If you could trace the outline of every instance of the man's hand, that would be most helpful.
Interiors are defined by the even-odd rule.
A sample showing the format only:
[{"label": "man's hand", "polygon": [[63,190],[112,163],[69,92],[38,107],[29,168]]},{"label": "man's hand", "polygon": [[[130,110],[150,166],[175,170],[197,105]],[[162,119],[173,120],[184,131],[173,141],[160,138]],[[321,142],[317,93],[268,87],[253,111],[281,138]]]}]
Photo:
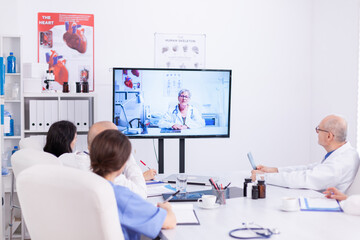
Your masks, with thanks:
[{"label": "man's hand", "polygon": [[331,188],[325,189],[327,190],[323,192],[327,198],[339,200],[341,201],[347,199],[347,195],[346,195],[334,187],[329,187]]},{"label": "man's hand", "polygon": [[157,173],[158,172],[154,169],[150,169],[146,171],[143,173],[144,178],[146,181],[151,180],[153,180],[155,177]]},{"label": "man's hand", "polygon": [[258,165],[257,168],[257,170],[261,171],[265,173],[278,173],[278,168],[274,167],[267,167],[262,165]]},{"label": "man's hand", "polygon": [[251,178],[253,182],[256,181],[256,175],[259,174],[264,174],[265,172],[258,170],[252,170],[251,173],[251,175],[252,173]]}]

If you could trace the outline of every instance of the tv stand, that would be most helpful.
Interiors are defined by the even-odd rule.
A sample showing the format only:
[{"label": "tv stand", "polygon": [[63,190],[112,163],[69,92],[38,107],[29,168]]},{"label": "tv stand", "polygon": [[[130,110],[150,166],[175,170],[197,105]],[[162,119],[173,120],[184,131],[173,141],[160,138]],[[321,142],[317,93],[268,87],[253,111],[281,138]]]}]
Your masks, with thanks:
[{"label": "tv stand", "polygon": [[[185,171],[185,140],[184,138],[180,138],[179,141],[179,173],[184,173]],[[158,141],[159,163],[158,161],[158,172],[161,173],[159,174],[164,173],[164,138],[159,138]]]}]

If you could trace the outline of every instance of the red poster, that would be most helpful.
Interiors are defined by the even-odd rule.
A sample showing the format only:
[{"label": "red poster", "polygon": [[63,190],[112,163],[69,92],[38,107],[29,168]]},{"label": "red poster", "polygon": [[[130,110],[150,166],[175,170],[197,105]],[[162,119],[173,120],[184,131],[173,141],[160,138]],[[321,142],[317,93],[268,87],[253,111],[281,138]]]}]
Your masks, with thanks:
[{"label": "red poster", "polygon": [[[64,82],[68,82],[70,88],[74,88],[76,82],[81,82],[84,90],[84,85],[88,84],[89,91],[94,91],[94,14],[52,13],[38,13],[38,63],[47,63],[50,71],[52,70],[55,76],[55,80],[51,85],[51,89],[61,91]],[[43,87],[46,88],[46,83]]]}]

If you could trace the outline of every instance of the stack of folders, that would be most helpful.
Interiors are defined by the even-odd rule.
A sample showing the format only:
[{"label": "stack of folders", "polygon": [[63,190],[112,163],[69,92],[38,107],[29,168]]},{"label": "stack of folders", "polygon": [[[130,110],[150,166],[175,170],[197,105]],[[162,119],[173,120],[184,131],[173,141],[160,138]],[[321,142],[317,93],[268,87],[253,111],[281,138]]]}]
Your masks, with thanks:
[{"label": "stack of folders", "polygon": [[57,100],[29,100],[29,130],[34,131],[40,131],[38,132],[48,131],[49,127],[55,122],[61,120],[67,120],[74,123],[78,131],[89,131],[89,100],[61,100],[59,106]]},{"label": "stack of folders", "polygon": [[328,199],[324,197],[318,197],[312,198],[300,197],[299,199],[301,212],[302,211],[318,211],[337,212],[341,212],[342,210],[340,206],[338,201],[334,199]]}]

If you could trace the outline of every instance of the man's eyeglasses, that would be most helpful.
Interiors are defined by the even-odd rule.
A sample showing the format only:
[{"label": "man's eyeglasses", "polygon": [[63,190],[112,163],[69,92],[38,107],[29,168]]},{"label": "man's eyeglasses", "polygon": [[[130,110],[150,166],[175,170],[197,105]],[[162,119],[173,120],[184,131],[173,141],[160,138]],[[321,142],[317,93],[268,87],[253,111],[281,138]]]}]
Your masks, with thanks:
[{"label": "man's eyeglasses", "polygon": [[178,96],[185,99],[191,98],[189,96],[183,95]]},{"label": "man's eyeglasses", "polygon": [[315,129],[316,133],[319,133],[320,131],[330,133],[334,135],[333,133],[327,130],[321,129],[320,129],[318,125]]}]

